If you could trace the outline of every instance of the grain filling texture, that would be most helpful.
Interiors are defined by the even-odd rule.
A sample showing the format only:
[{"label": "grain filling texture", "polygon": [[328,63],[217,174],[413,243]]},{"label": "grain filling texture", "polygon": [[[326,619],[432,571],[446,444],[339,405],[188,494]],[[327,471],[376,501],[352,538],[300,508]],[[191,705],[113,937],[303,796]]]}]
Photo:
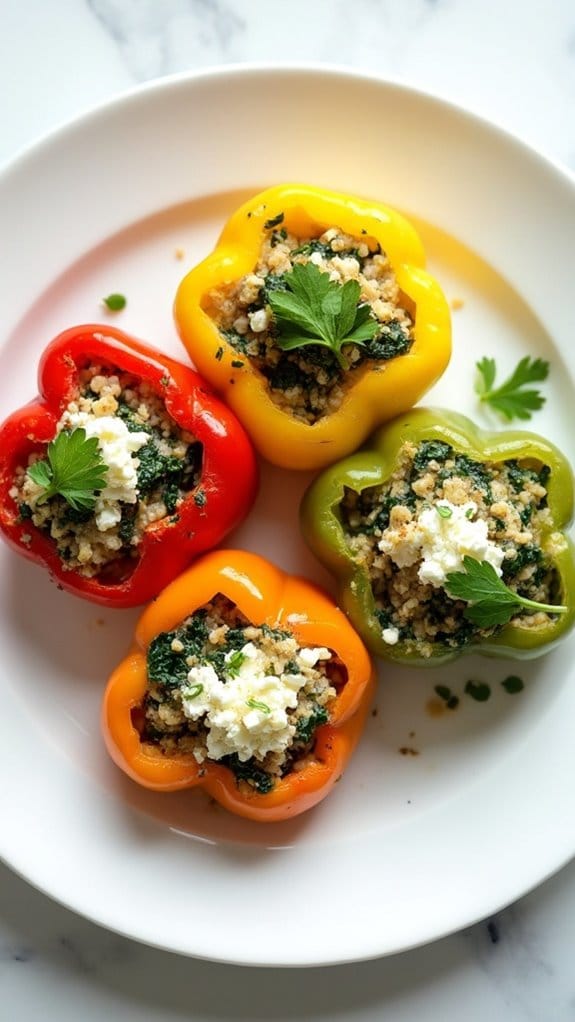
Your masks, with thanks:
[{"label": "grain filling texture", "polygon": [[[359,493],[347,487],[339,511],[349,549],[370,578],[378,618],[385,642],[403,641],[405,650],[426,658],[432,657],[434,644],[460,649],[497,632],[499,627],[481,628],[465,618],[466,602],[451,598],[444,587],[421,581],[421,561],[412,557],[413,563],[396,564],[392,550],[399,549],[424,511],[443,502],[447,509],[465,509],[465,517],[486,524],[489,547],[496,553],[502,579],[510,589],[531,600],[548,604],[557,602],[559,583],[557,572],[542,549],[542,536],[552,525],[547,499],[548,467],[537,462],[515,460],[478,462],[440,441],[426,441],[418,445],[407,441],[401,448],[395,472],[385,484],[365,489]],[[549,621],[549,613],[521,611],[511,623],[523,629],[536,628]]]},{"label": "grain filling texture", "polygon": [[39,503],[43,490],[27,473],[29,466],[46,455],[45,449],[34,452],[26,464],[18,467],[10,496],[17,503],[21,519],[26,519],[52,539],[65,568],[86,577],[128,574],[137,559],[144,532],[151,525],[177,513],[179,504],[199,482],[202,460],[202,446],[192,434],[180,428],[169,416],[164,401],[147,383],[103,365],[90,365],[81,370],[78,397],[67,406],[58,423],[57,432],[73,430],[78,423],[119,419],[122,430],[138,438],[129,465],[137,483],[129,501],[111,495],[97,495],[95,510],[76,510],[60,495]]},{"label": "grain filling texture", "polygon": [[[173,630],[156,636],[149,647],[147,659],[147,691],[136,722],[143,740],[170,757],[192,755],[199,765],[200,775],[210,761],[216,761],[233,770],[239,787],[266,794],[280,778],[293,771],[303,770],[313,756],[317,728],[328,722],[338,686],[345,682],[345,669],[332,651],[321,647],[302,648],[291,632],[266,625],[253,625],[226,596],[217,595]],[[277,714],[266,693],[273,684],[276,690],[286,689],[282,711]],[[206,698],[204,679],[219,685],[217,714]],[[239,691],[236,683],[243,681],[243,688]],[[259,678],[253,678],[256,665]]]},{"label": "grain filling texture", "polygon": [[[281,226],[281,215],[268,230],[254,271],[235,282],[212,289],[204,303],[205,310],[216,324],[222,336],[237,352],[239,367],[247,361],[265,378],[272,401],[285,413],[309,425],[337,411],[348,390],[362,373],[383,367],[386,362],[408,352],[413,342],[415,309],[408,310],[409,301],[401,292],[387,255],[375,243],[348,235],[336,226],[332,226],[313,237],[298,237]],[[286,276],[297,263],[313,263],[341,286],[352,279],[360,285],[360,303],[370,305],[370,315],[380,324],[375,336],[363,345],[350,343],[345,346],[345,355],[350,367],[343,369],[332,352],[322,346],[310,344],[291,351],[283,351],[277,342],[277,332],[269,302],[270,292],[287,289]]]}]

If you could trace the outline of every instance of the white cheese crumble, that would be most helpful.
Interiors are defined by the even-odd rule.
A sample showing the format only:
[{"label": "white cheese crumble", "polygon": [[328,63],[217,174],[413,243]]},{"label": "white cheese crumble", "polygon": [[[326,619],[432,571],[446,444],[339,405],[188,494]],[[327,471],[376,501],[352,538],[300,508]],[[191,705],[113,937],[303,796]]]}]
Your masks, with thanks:
[{"label": "white cheese crumble", "polygon": [[314,648],[302,648],[299,653],[297,659],[306,666],[313,667],[321,660],[329,659],[331,655],[330,651],[325,647],[316,647]]},{"label": "white cheese crumble", "polygon": [[[500,577],[504,551],[489,539],[487,522],[481,519],[472,520],[477,511],[477,505],[471,501],[461,505],[455,505],[445,499],[433,506],[424,508],[416,519],[400,526],[386,529],[378,546],[381,551],[389,555],[398,567],[407,567],[421,561],[417,576],[423,584],[428,583],[437,588],[444,586],[449,573],[463,570],[463,557],[469,556],[492,565]],[[446,509],[442,515],[437,507]]]},{"label": "white cheese crumble", "polygon": [[389,645],[394,645],[398,642],[399,638],[399,630],[395,627],[391,626],[386,628],[382,630],[382,638],[385,643]]},{"label": "white cheese crumble", "polygon": [[98,530],[104,532],[113,528],[121,519],[122,512],[118,502],[136,504],[138,499],[138,486],[137,469],[140,462],[132,456],[149,441],[149,434],[145,432],[131,432],[123,420],[113,415],[96,416],[88,412],[76,411],[67,411],[61,419],[60,427],[84,428],[87,438],[97,437],[99,452],[107,468],[106,485],[96,500],[94,516]]},{"label": "white cheese crumble", "polygon": [[[187,719],[201,720],[207,729],[206,745],[208,757],[216,761],[227,755],[234,754],[243,762],[255,757],[262,759],[270,752],[283,752],[291,744],[296,728],[287,711],[296,709],[298,702],[298,692],[306,683],[305,673],[269,674],[270,658],[251,641],[238,650],[227,653],[225,659],[228,664],[237,663],[239,652],[243,658],[239,666],[224,672],[224,678],[220,679],[211,664],[193,665],[188,674],[188,683],[182,690],[182,708]],[[312,666],[319,660],[331,657],[330,651],[321,647],[316,649],[301,649],[296,658],[300,666]]]},{"label": "white cheese crumble", "polygon": [[259,333],[267,330],[270,320],[270,315],[267,309],[265,308],[248,314],[248,317],[251,330],[255,333]]}]

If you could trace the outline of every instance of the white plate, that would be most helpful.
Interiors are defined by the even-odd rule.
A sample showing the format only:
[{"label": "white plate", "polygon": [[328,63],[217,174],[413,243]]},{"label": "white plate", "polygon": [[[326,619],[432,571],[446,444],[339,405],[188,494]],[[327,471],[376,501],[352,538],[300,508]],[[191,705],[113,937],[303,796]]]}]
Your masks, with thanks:
[{"label": "white plate", "polygon": [[[0,552],[1,664],[0,768],[3,782],[0,852],[10,865],[39,888],[92,920],[135,938],[183,953],[239,963],[288,965],[334,963],[399,951],[467,925],[520,896],[566,862],[575,851],[575,816],[570,810],[575,773],[573,643],[526,667],[478,658],[430,672],[383,669],[377,709],[347,775],[326,802],[296,822],[267,827],[241,822],[206,801],[201,793],[149,794],[126,780],[107,759],[99,734],[99,703],[106,675],[127,647],[135,612],[106,612],[57,591],[41,571],[3,548]],[[404,88],[333,70],[243,68],[160,82],[93,113],[37,145],[0,178],[2,344],[0,349],[1,413],[33,396],[37,356],[54,333],[71,324],[105,318],[98,300],[112,290],[126,293],[129,305],[113,322],[183,357],[170,314],[175,287],[186,269],[209,250],[224,219],[245,195],[269,184],[297,179],[385,200],[419,219],[433,269],[450,297],[466,302],[454,316],[455,353],[450,369],[429,400],[476,414],[472,389],[474,360],[495,353],[504,372],[525,352],[552,360],[547,406],[533,425],[572,453],[575,419],[572,365],[574,187],[566,175],[500,131],[444,103]],[[230,539],[331,586],[297,535],[297,504],[308,477],[265,468],[260,499],[250,521]],[[425,707],[438,681],[460,691],[468,677],[490,681],[495,694],[485,705],[463,698],[459,711],[432,718]],[[527,684],[520,696],[507,696],[498,682],[518,669]],[[399,754],[406,745],[419,751],[417,757]]]}]

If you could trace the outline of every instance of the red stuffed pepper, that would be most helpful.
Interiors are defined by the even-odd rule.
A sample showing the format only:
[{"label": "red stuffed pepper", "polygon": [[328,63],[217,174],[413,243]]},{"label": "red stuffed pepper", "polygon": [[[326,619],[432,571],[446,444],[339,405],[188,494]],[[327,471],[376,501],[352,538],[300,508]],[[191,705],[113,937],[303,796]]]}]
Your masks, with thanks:
[{"label": "red stuffed pepper", "polygon": [[151,599],[200,553],[216,545],[248,513],[257,491],[257,467],[251,443],[233,415],[210,391],[196,372],[111,326],[85,325],[66,330],[51,342],[40,361],[38,377],[40,397],[12,414],[0,428],[0,531],[16,551],[47,568],[62,588],[91,601],[117,607],[135,606]]}]

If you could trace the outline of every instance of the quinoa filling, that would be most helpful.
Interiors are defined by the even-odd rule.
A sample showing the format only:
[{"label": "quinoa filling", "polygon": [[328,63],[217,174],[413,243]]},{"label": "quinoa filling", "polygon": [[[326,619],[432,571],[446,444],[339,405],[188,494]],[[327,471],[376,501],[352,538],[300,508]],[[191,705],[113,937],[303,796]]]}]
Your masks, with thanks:
[{"label": "quinoa filling", "polygon": [[103,365],[90,365],[81,370],[79,396],[67,406],[58,422],[57,433],[83,428],[87,434],[97,436],[99,451],[106,464],[106,487],[97,492],[94,509],[75,509],[59,494],[39,503],[44,489],[28,475],[28,468],[45,457],[46,449],[31,453],[26,464],[18,467],[10,494],[18,506],[21,519],[28,520],[52,539],[65,568],[87,577],[109,574],[113,581],[127,576],[135,565],[145,530],[151,524],[176,515],[181,501],[199,483],[202,463],[202,446],[192,434],[180,428],[170,417],[163,401],[147,383]]},{"label": "quinoa filling", "polygon": [[330,649],[323,647],[301,647],[291,632],[266,625],[254,626],[228,599],[219,594],[174,629],[154,637],[147,654],[148,687],[142,705],[133,718],[142,740],[169,756],[193,755],[202,770],[212,760],[231,768],[239,785],[265,794],[286,774],[303,768],[313,755],[317,727],[328,722],[337,687],[345,678],[344,669]]},{"label": "quinoa filling", "polygon": [[[217,325],[222,336],[238,353],[239,363],[246,358],[266,379],[271,399],[286,413],[308,424],[336,411],[342,403],[347,388],[352,385],[360,369],[370,369],[407,352],[413,343],[413,319],[405,307],[407,300],[401,293],[387,255],[378,246],[370,248],[367,241],[345,234],[335,225],[316,237],[298,237],[280,226],[284,218],[281,214],[271,222],[254,271],[237,281],[213,289],[207,297],[206,310]],[[296,264],[313,263],[334,281],[342,285],[351,280],[357,281],[360,287],[360,303],[369,305],[371,317],[380,325],[373,337],[364,344],[346,344],[344,352],[350,368],[343,368],[332,351],[314,343],[286,352],[277,343],[278,332],[269,303],[270,292],[287,290],[286,276]]]},{"label": "quinoa filling", "polygon": [[[368,488],[359,493],[347,487],[339,512],[350,550],[369,575],[384,642],[393,645],[400,640],[412,651],[427,658],[432,655],[434,643],[459,649],[497,632],[501,626],[480,628],[465,617],[466,602],[451,598],[444,587],[446,555],[453,561],[448,570],[460,570],[463,550],[480,560],[489,561],[509,588],[521,596],[542,603],[556,603],[560,586],[558,575],[542,548],[542,538],[552,525],[547,499],[548,466],[532,461],[477,462],[440,441],[426,441],[420,444],[405,443],[401,449],[395,474],[383,485]],[[551,619],[547,612],[530,613],[522,610],[511,622],[523,628],[538,627]],[[455,534],[461,537],[462,549],[446,545]]]}]

